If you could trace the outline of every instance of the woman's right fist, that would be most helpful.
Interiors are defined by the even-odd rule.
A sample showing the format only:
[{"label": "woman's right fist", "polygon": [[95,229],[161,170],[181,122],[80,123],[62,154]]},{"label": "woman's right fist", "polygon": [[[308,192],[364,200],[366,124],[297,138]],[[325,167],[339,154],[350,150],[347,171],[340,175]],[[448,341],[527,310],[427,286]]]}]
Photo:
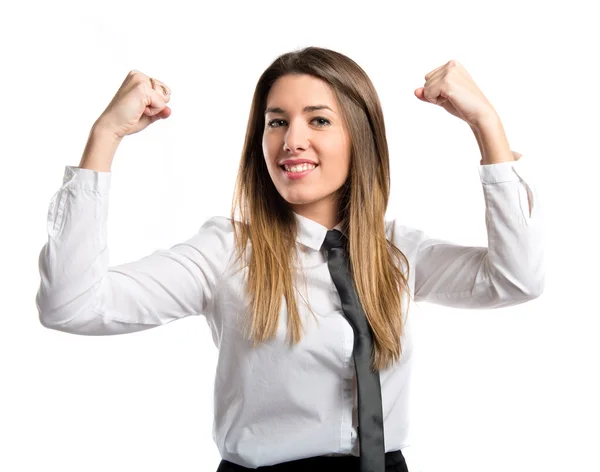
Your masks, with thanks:
[{"label": "woman's right fist", "polygon": [[120,139],[127,135],[139,132],[158,119],[170,117],[171,109],[165,105],[170,101],[170,89],[163,83],[157,79],[153,79],[139,71],[131,70],[128,74],[121,86],[105,110],[94,125],[113,133]]}]

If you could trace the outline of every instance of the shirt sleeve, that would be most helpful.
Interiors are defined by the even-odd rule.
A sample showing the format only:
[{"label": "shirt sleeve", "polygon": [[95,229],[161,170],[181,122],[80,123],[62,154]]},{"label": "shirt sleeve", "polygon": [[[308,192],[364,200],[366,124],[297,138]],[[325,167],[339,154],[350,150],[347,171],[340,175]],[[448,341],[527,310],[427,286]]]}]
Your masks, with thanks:
[{"label": "shirt sleeve", "polygon": [[111,173],[66,166],[62,187],[51,199],[47,219],[48,241],[39,254],[40,284],[36,299],[40,322],[45,327],[74,334],[89,335],[114,335],[144,330],[192,315],[207,314],[215,288],[220,278],[229,247],[227,230],[228,218],[214,217],[206,221],[194,236],[168,249],[160,249],[137,261],[109,267],[109,249],[107,245],[107,217]]},{"label": "shirt sleeve", "polygon": [[415,265],[415,301],[424,301],[456,308],[498,308],[519,304],[538,297],[543,291],[545,273],[544,262],[543,215],[540,199],[526,162],[521,158],[521,154],[512,152],[518,160],[478,166],[485,200],[485,220],[487,231],[488,247],[472,247],[459,245],[446,240],[430,238],[421,231]]}]

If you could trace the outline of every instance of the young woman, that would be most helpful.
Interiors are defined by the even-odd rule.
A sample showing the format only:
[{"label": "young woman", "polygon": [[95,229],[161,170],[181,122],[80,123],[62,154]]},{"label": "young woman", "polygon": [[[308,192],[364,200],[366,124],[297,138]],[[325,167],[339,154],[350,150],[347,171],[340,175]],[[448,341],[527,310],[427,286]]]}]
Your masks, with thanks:
[{"label": "young woman", "polygon": [[389,157],[382,109],[376,91],[366,73],[352,59],[329,49],[310,47],[279,56],[261,75],[254,93],[230,218],[213,216],[188,240],[130,263],[110,267],[106,241],[107,214],[113,155],[122,139],[171,114],[168,86],[137,71],[130,72],[106,110],[94,124],[79,167],[67,166],[62,188],[53,196],[48,213],[48,241],[40,255],[41,285],[36,298],[41,323],[48,328],[84,335],[111,335],[145,330],[191,315],[205,315],[219,352],[215,385],[214,438],[222,458],[218,471],[261,469],[276,471],[304,470],[308,467],[376,472],[408,470],[402,450],[409,446],[408,410],[412,348],[408,312],[410,298],[458,308],[494,308],[515,305],[539,297],[544,286],[542,222],[538,197],[530,181],[524,181],[518,153],[511,152],[496,113],[459,62],[453,60],[425,75],[426,85],[414,91],[418,99],[441,106],[470,125],[481,149],[480,174],[485,198],[488,247],[468,247],[437,239],[385,217],[390,190]]}]

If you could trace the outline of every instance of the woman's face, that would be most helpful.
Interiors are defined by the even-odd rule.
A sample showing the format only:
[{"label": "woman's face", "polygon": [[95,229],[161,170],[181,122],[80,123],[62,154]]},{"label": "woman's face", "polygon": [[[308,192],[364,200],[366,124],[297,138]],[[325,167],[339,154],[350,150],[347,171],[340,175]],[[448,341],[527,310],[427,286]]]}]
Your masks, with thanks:
[{"label": "woman's face", "polygon": [[[295,212],[331,228],[338,222],[338,204],[335,193],[345,182],[349,174],[350,154],[350,140],[334,95],[329,85],[317,78],[306,74],[281,76],[268,91],[262,147],[267,167],[272,180],[279,193],[292,207]],[[307,159],[318,165],[314,168],[300,173],[288,172],[280,165],[286,159]],[[305,107],[324,106],[330,108],[316,109],[305,109]]]}]

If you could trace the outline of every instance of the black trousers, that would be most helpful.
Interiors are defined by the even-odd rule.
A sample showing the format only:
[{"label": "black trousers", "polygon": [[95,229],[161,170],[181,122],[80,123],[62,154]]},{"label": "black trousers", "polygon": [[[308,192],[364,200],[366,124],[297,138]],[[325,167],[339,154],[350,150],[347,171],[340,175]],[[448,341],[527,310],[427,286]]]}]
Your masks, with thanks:
[{"label": "black trousers", "polygon": [[[319,470],[353,472],[359,472],[359,457],[353,456],[316,456],[277,464],[269,466],[263,466],[256,468],[247,468],[226,460],[222,460],[218,467],[217,472],[259,471],[272,472],[304,472],[308,470]],[[409,472],[407,466],[405,459],[401,450],[386,452],[386,472]]]}]

